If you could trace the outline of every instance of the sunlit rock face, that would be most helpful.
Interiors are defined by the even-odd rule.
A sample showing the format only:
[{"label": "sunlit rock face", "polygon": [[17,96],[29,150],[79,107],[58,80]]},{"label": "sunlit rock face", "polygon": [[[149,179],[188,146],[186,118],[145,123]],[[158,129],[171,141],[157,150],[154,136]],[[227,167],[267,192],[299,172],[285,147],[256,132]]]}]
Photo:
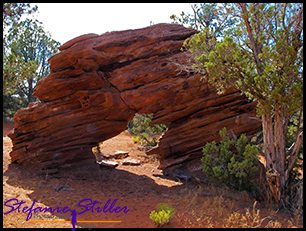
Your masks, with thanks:
[{"label": "sunlit rock face", "polygon": [[237,136],[243,133],[253,133],[260,125],[260,121],[252,120],[246,124],[238,124],[234,122],[238,115],[255,116],[255,104],[249,101],[236,90],[230,89],[223,95],[217,95],[213,87],[207,83],[200,80],[201,75],[193,72],[188,72],[182,67],[190,64],[190,52],[180,50],[184,41],[197,32],[193,29],[174,24],[158,24],[137,30],[116,31],[100,35],[94,34],[86,34],[70,40],[59,48],[60,52],[49,58],[51,73],[45,78],[39,81],[33,94],[41,101],[29,104],[27,108],[20,109],[14,116],[15,124],[14,132],[8,136],[13,140],[13,150],[10,154],[13,162],[54,173],[60,169],[66,168],[90,158],[95,158],[91,152],[91,148],[101,142],[117,135],[127,128],[127,122],[131,120],[136,113],[154,113],[153,123],[171,124],[167,131],[160,139],[158,146],[147,153],[156,154],[160,157],[160,169],[175,168],[184,168],[193,171],[200,169],[199,165],[202,149],[207,141],[219,140],[218,131],[224,127],[231,129]]}]

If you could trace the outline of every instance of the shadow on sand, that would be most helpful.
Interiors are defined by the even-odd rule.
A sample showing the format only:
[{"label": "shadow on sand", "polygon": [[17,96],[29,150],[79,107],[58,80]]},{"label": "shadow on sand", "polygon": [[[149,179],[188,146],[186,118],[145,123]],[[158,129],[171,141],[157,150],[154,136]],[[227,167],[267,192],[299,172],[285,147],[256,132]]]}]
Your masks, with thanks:
[{"label": "shadow on sand", "polygon": [[[95,223],[93,227],[154,227],[149,217],[150,212],[155,209],[158,203],[165,203],[170,202],[171,198],[181,190],[185,186],[181,184],[170,187],[157,184],[153,179],[147,176],[134,174],[123,170],[106,168],[101,170],[94,160],[85,160],[82,166],[72,168],[61,171],[54,175],[37,176],[29,168],[12,163],[8,166],[8,170],[3,175],[8,177],[7,184],[16,187],[34,191],[26,196],[33,202],[34,198],[38,202],[44,204],[45,206],[54,208],[59,207],[62,209],[66,206],[79,212],[83,211],[85,208],[79,206],[78,203],[86,198],[100,202],[94,208],[98,207],[102,208],[109,199],[112,201],[117,200],[115,205],[121,207],[125,206],[130,210],[127,214],[122,212],[118,213],[101,212],[97,213],[95,209],[93,214],[91,210],[77,216],[77,220],[92,220],[99,221],[104,220],[108,221],[113,220],[119,220],[123,222],[119,223]],[[53,215],[62,218],[66,218],[65,220],[69,221],[71,216],[71,212],[65,214],[54,212]],[[139,222],[143,216],[143,223]],[[84,226],[84,223],[78,226],[80,227]],[[26,204],[23,206],[32,206]]]}]

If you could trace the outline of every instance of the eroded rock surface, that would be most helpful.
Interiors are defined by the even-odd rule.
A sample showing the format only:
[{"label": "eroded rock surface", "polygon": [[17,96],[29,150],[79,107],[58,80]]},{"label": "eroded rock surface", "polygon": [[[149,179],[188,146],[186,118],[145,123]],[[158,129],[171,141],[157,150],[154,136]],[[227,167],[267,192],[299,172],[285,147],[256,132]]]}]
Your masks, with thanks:
[{"label": "eroded rock surface", "polygon": [[82,35],[67,42],[58,49],[62,52],[50,57],[51,72],[47,77],[39,81],[33,94],[41,101],[29,104],[27,108],[20,109],[14,116],[15,124],[14,132],[9,135],[13,142],[13,150],[10,154],[13,162],[34,167],[40,170],[48,170],[54,172],[58,169],[65,168],[89,158],[94,159],[91,148],[100,142],[115,136],[127,128],[127,122],[132,119],[135,113],[154,113],[153,123],[172,123],[160,141],[158,146],[147,154],[157,153],[161,159],[160,168],[165,169],[173,167],[188,168],[192,171],[197,171],[202,149],[206,142],[219,138],[218,131],[225,126],[228,130],[232,129],[236,136],[246,132],[252,133],[260,126],[260,122],[252,119],[246,124],[238,124],[234,121],[238,115],[255,116],[255,104],[249,101],[237,91],[229,90],[223,95],[217,95],[213,87],[200,80],[200,75],[181,70],[175,63],[179,60],[181,64],[189,62],[190,54],[180,49],[185,39],[195,34],[196,30],[173,24],[157,24],[152,26],[136,30],[116,31],[100,35],[94,34]]}]

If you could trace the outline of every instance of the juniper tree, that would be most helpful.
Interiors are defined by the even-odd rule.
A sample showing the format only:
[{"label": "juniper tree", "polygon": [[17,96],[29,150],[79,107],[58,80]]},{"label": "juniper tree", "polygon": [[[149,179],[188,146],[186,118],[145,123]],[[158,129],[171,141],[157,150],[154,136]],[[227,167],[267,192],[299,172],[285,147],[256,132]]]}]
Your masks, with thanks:
[{"label": "juniper tree", "polygon": [[[5,23],[10,26],[3,38],[3,84],[4,112],[5,116],[11,116],[19,109],[27,106],[27,104],[38,100],[32,95],[36,85],[39,80],[45,77],[49,74],[49,66],[48,59],[58,51],[57,47],[61,44],[50,37],[50,33],[45,31],[42,23],[37,20],[28,18],[23,21],[14,20],[10,23]],[[3,15],[3,22],[5,18]],[[19,105],[16,108],[15,105]]]},{"label": "juniper tree", "polygon": [[[219,94],[224,93],[227,88],[234,87],[238,89],[250,99],[257,102],[257,114],[261,116],[264,136],[264,153],[266,160],[266,170],[275,170],[279,175],[279,181],[276,185],[277,191],[276,200],[279,201],[283,197],[285,187],[288,182],[289,174],[293,167],[299,153],[303,140],[302,116],[303,106],[303,4],[287,3],[266,4],[254,3],[250,4],[241,3],[219,5],[215,13],[222,12],[221,17],[234,20],[236,26],[227,28],[221,38],[217,37],[213,28],[208,27],[189,40],[185,40],[185,46],[191,51],[195,58],[193,68],[200,71],[205,79],[216,88]],[[299,114],[299,121],[297,125],[296,136],[294,143],[286,149],[286,139],[288,124],[294,114]]]}]

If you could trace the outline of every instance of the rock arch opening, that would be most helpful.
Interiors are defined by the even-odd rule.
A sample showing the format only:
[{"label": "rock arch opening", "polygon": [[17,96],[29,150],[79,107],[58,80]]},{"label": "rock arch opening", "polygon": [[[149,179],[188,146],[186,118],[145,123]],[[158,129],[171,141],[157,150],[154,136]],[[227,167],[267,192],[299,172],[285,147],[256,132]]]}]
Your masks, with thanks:
[{"label": "rock arch opening", "polygon": [[223,95],[219,96],[211,85],[200,81],[201,75],[183,70],[178,71],[177,59],[181,65],[188,62],[190,58],[188,51],[181,51],[181,47],[184,41],[196,33],[193,29],[174,24],[156,24],[149,27],[135,30],[116,31],[100,35],[94,34],[83,35],[69,41],[59,48],[60,52],[53,56],[49,60],[51,72],[47,77],[39,81],[33,93],[41,101],[30,104],[16,113],[14,117],[15,125],[14,132],[9,135],[13,142],[13,149],[10,155],[13,162],[53,172],[92,157],[91,148],[101,141],[109,139],[127,129],[127,122],[132,120],[136,113],[153,113],[152,124],[171,124],[155,148],[151,149],[147,154],[158,154],[160,161],[160,169],[183,168],[192,171],[200,160],[201,150],[206,143],[218,138],[218,132],[223,126],[233,130],[236,135],[255,132],[261,123],[253,119],[247,124],[235,124],[236,116],[246,114],[250,116],[255,116],[255,103],[250,101],[235,89],[230,89]]},{"label": "rock arch opening", "polygon": [[116,167],[120,164],[133,165],[137,165],[143,162],[150,162],[154,161],[159,163],[159,159],[157,155],[143,157],[143,153],[150,150],[158,145],[159,138],[164,135],[168,128],[170,124],[152,124],[151,121],[153,117],[153,114],[146,114],[144,113],[140,114],[136,113],[132,120],[127,123],[126,130],[120,133],[120,135],[104,141],[100,142],[92,148],[92,152],[101,168],[106,167],[112,168]]}]

